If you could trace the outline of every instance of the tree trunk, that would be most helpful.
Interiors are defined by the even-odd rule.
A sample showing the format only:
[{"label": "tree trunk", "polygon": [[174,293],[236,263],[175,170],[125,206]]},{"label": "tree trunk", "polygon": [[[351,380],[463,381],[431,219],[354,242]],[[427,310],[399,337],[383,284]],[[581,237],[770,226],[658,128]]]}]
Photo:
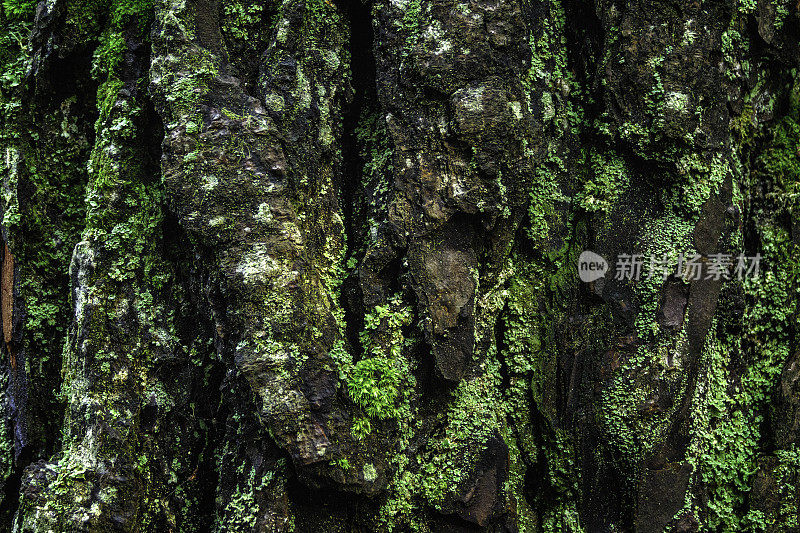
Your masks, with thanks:
[{"label": "tree trunk", "polygon": [[0,531],[29,532],[653,532],[800,531],[800,350],[797,339],[800,251],[800,7],[794,0],[719,0],[700,2],[577,0],[99,0],[4,0],[0,9],[0,147],[2,151],[2,359],[0,363]]}]

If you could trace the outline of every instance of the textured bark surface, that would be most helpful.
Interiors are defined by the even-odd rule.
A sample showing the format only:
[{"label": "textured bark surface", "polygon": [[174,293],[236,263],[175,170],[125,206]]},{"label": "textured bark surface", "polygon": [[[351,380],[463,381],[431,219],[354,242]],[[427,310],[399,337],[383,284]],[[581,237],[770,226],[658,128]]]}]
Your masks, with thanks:
[{"label": "textured bark surface", "polygon": [[[792,0],[637,1],[576,0],[31,0],[4,0],[0,6],[0,170],[2,174],[2,355],[0,369],[0,530],[18,532],[612,532],[800,531],[800,347],[797,340],[800,254],[800,4]],[[678,270],[666,278],[617,279],[613,268],[592,283],[581,283],[575,266],[583,249],[612,259],[621,254],[665,256],[761,255],[759,277],[686,280]]]}]

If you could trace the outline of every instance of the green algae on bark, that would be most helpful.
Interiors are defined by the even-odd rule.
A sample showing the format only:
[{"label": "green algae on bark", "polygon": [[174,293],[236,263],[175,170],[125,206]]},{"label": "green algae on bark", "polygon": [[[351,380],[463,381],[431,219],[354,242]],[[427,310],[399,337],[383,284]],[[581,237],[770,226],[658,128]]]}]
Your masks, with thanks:
[{"label": "green algae on bark", "polygon": [[[4,339],[0,361],[0,529],[22,531],[390,531],[657,532],[798,531],[797,456],[800,382],[797,344],[800,6],[785,0],[718,1],[695,3],[540,0],[91,0],[3,1],[0,5],[0,77]],[[592,283],[581,283],[575,271],[577,256],[587,248],[609,259],[625,254],[662,257],[761,254],[758,278],[685,280],[680,271],[628,281],[611,270]]]}]

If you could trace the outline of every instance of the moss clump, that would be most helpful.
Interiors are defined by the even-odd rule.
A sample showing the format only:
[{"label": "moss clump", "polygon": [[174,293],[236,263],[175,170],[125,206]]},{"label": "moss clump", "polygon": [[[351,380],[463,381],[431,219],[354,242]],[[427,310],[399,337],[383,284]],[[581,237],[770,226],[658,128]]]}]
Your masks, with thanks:
[{"label": "moss clump", "polygon": [[[363,411],[370,418],[384,419],[401,417],[408,414],[408,395],[414,384],[409,365],[403,354],[409,348],[403,330],[409,326],[412,316],[410,308],[403,303],[401,295],[394,295],[386,304],[377,306],[365,316],[364,329],[360,335],[364,356],[354,364],[341,361],[339,372],[344,377],[350,397]],[[354,429],[354,434],[362,438],[370,426],[368,422],[361,421]]]},{"label": "moss clump", "polygon": [[590,212],[597,211],[609,212],[618,199],[625,191],[628,185],[629,175],[625,162],[618,154],[592,151],[589,157],[590,178],[584,183],[583,190],[576,199],[580,207]]},{"label": "moss clump", "polygon": [[[746,504],[760,460],[762,444],[767,436],[763,432],[765,416],[773,397],[774,385],[794,349],[792,339],[796,333],[797,297],[794,288],[800,269],[800,251],[787,225],[785,216],[793,213],[795,202],[793,192],[800,180],[795,151],[800,144],[800,132],[797,127],[798,108],[790,93],[790,111],[773,127],[762,131],[763,144],[743,178],[742,188],[746,190],[751,179],[769,185],[749,199],[749,207],[756,230],[756,243],[744,236],[743,245],[758,249],[761,256],[759,276],[727,282],[742,292],[746,304],[743,314],[724,326],[717,321],[706,343],[701,363],[705,371],[694,402],[691,456],[697,472],[696,483],[702,483],[709,496],[703,505],[695,501],[688,502],[711,530],[789,530],[793,519],[788,517],[767,517],[758,509],[746,510]],[[782,461],[791,462],[792,450],[779,450],[777,454]]]}]

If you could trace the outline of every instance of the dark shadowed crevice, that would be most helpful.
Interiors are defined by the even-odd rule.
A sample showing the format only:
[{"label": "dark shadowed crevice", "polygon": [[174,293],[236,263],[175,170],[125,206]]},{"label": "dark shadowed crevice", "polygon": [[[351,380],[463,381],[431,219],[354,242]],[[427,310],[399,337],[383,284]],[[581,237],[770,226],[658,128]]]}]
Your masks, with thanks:
[{"label": "dark shadowed crevice", "polygon": [[279,3],[269,0],[258,0],[245,5],[219,2],[217,6],[219,26],[224,41],[228,64],[227,68],[231,69],[233,75],[240,79],[242,88],[247,95],[254,96],[259,93],[258,86],[259,68],[269,44],[269,38],[273,31],[276,10]]},{"label": "dark shadowed crevice", "polygon": [[12,521],[19,504],[22,474],[25,468],[33,461],[34,457],[31,448],[24,448],[19,455],[12,467],[12,471],[10,475],[6,480],[3,490],[2,502],[0,502],[0,528],[4,531],[12,531]]},{"label": "dark shadowed crevice", "polygon": [[[365,226],[365,221],[355,219],[365,213],[356,209],[356,204],[364,200],[357,197],[362,191],[361,185],[365,162],[356,133],[362,114],[369,111],[370,103],[376,100],[375,80],[376,76],[376,67],[373,52],[373,32],[371,14],[371,3],[341,0],[336,3],[350,22],[351,81],[353,90],[352,101],[344,113],[343,122],[342,152],[344,173],[337,181],[347,240],[348,258],[354,258],[366,236],[360,233]],[[345,313],[346,336],[353,350],[359,355],[360,351],[359,332],[362,326],[364,312],[357,269],[348,268],[348,273],[342,288],[341,303]]]},{"label": "dark shadowed crevice", "polygon": [[[193,418],[200,436],[191,445],[190,476],[178,482],[188,490],[190,482],[195,483],[196,510],[198,514],[193,522],[196,527],[212,529],[219,474],[215,462],[215,451],[224,444],[226,411],[221,398],[222,383],[226,373],[224,365],[215,355],[214,345],[208,345],[206,351],[200,355],[203,367],[196,366],[190,370],[193,374],[188,394],[188,402],[193,405]],[[199,265],[204,264],[211,259],[198,260],[198,257],[209,257],[201,252],[197,253],[175,215],[166,209],[163,225],[165,256],[174,266],[176,285],[185,298],[181,305],[180,317],[177,322],[178,335],[183,346],[203,345],[203,341],[214,337],[214,330],[209,318],[202,310],[206,307],[204,285],[208,283],[206,274],[198,269]],[[180,361],[184,365],[193,365],[196,361]],[[174,368],[176,375],[181,372],[182,368]],[[165,376],[171,369],[164,369]]]},{"label": "dark shadowed crevice", "polygon": [[360,116],[371,101],[375,101],[375,89],[376,67],[373,52],[373,33],[370,7],[359,2],[340,1],[341,8],[350,22],[351,81],[353,89],[353,96],[351,104],[344,114],[343,121],[344,129],[342,143],[342,152],[345,169],[345,174],[339,181],[342,204],[349,246],[352,250],[357,237],[354,233],[356,225],[353,216],[353,204],[365,163],[359,152],[356,130]]},{"label": "dark shadowed crevice", "polygon": [[346,490],[320,477],[308,477],[290,461],[287,470],[286,493],[291,504],[295,519],[295,533],[338,532],[373,532],[376,525],[375,518],[379,513],[381,498],[368,497],[362,493]]},{"label": "dark shadowed crevice", "polygon": [[[610,36],[604,34],[602,24],[596,13],[593,0],[565,0],[564,5],[566,19],[565,30],[567,60],[570,71],[574,73],[577,81],[581,86],[595,91],[600,87],[603,74],[600,70],[603,64],[601,60],[603,49],[610,44],[606,42]],[[602,100],[597,100],[593,102],[587,102],[583,109],[587,116],[592,117],[597,116],[602,110]]]}]

